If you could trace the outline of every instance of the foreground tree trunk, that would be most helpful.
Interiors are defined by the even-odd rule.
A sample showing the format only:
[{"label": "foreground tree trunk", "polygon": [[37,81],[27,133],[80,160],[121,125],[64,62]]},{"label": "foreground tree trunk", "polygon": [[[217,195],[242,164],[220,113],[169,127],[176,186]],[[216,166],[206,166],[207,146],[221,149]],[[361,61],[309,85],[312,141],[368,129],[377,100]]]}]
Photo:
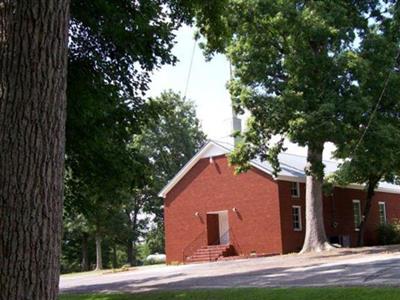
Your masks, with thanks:
[{"label": "foreground tree trunk", "polygon": [[364,246],[364,242],[365,228],[369,215],[372,203],[372,199],[374,195],[374,191],[379,181],[380,180],[370,179],[367,184],[367,190],[366,201],[361,220],[359,227],[357,244],[359,247]]},{"label": "foreground tree trunk", "polygon": [[65,130],[68,17],[69,0],[58,1],[52,0],[34,1],[0,0],[0,300],[18,300],[25,299],[50,300],[57,299],[60,266],[59,262],[61,245],[63,183]]},{"label": "foreground tree trunk", "polygon": [[305,207],[306,213],[305,219],[306,223],[305,230],[305,238],[303,247],[300,253],[311,252],[318,252],[331,249],[332,247],[328,242],[324,227],[322,186],[323,182],[322,176],[319,176],[314,170],[316,166],[321,165],[322,167],[322,160],[323,146],[321,147],[309,147],[307,155],[306,175],[306,203]]},{"label": "foreground tree trunk", "polygon": [[96,271],[101,270],[103,269],[102,254],[102,245],[101,247],[102,240],[101,235],[98,233],[96,233],[95,243],[96,245]]}]

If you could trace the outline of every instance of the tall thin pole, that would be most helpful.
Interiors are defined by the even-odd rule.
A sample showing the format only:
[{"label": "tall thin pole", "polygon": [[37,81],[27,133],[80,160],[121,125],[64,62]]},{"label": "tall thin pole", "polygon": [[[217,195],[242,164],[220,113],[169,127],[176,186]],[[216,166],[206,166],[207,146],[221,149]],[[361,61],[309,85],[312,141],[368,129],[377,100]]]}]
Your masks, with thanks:
[{"label": "tall thin pole", "polygon": [[191,74],[192,68],[195,52],[196,47],[197,43],[197,42],[195,39],[194,42],[191,57],[189,67],[188,73],[187,75],[183,99],[186,99],[187,93],[188,88]]}]

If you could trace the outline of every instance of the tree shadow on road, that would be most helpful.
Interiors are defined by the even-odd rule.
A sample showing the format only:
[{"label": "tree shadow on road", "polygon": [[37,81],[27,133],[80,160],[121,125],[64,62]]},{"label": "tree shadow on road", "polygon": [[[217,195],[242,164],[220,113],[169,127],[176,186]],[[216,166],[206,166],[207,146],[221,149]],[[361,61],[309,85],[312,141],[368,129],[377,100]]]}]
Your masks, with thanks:
[{"label": "tree shadow on road", "polygon": [[246,272],[236,272],[232,268],[232,273],[221,275],[212,275],[212,269],[209,275],[196,276],[191,277],[190,269],[166,276],[154,276],[141,279],[129,279],[111,283],[82,285],[71,288],[62,289],[63,293],[120,292],[130,293],[147,291],[176,290],[218,288],[247,287],[289,287],[312,286],[363,286],[367,285],[374,286],[400,286],[400,258],[393,258],[389,259],[378,259],[368,262],[337,263],[327,264],[318,264],[296,267],[277,267],[254,271]]}]

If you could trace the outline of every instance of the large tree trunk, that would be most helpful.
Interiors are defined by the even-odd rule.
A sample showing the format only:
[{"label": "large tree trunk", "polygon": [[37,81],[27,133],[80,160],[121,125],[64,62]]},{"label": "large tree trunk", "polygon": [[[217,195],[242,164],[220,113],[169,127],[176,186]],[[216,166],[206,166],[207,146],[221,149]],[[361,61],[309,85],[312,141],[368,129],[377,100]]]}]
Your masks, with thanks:
[{"label": "large tree trunk", "polygon": [[82,235],[82,253],[81,270],[84,271],[89,271],[89,267],[88,248],[88,235],[85,231]]},{"label": "large tree trunk", "polygon": [[132,243],[132,259],[133,265],[137,265],[137,245],[136,245],[138,238],[138,227],[137,229],[138,217],[139,210],[138,206],[136,206],[134,211],[133,211],[132,230],[132,234],[133,238]]},{"label": "large tree trunk", "polygon": [[115,270],[118,266],[117,251],[116,247],[116,243],[114,241],[112,248],[112,266]]},{"label": "large tree trunk", "polygon": [[131,236],[132,237],[128,239],[127,250],[127,259],[130,266],[133,266],[137,264],[136,255],[137,257],[136,244],[138,237],[137,226],[138,218],[137,218],[139,211],[138,205],[135,205],[133,212],[131,212],[127,210],[125,211],[127,215],[128,219],[128,226],[131,227],[132,232]]},{"label": "large tree trunk", "polygon": [[62,222],[64,151],[65,137],[67,48],[69,0],[58,1],[52,0],[32,1],[0,0],[0,235],[0,300],[33,299],[42,300],[57,299],[59,277]]},{"label": "large tree trunk", "polygon": [[366,201],[361,221],[359,226],[358,239],[357,244],[359,247],[364,246],[365,225],[366,225],[369,215],[372,203],[372,199],[374,194],[374,191],[376,186],[379,181],[371,180],[370,180],[367,185],[367,190]]},{"label": "large tree trunk", "polygon": [[324,226],[322,186],[323,182],[322,176],[316,172],[315,168],[322,164],[322,160],[323,146],[319,147],[310,147],[309,145],[307,156],[306,175],[306,208],[305,206],[306,214],[306,226],[305,239],[301,253],[310,252],[318,252],[330,249],[332,248],[327,239]]},{"label": "large tree trunk", "polygon": [[102,239],[100,234],[98,233],[96,233],[95,243],[96,245],[96,269],[94,270],[98,271],[103,269],[102,254]]},{"label": "large tree trunk", "polygon": [[133,242],[132,240],[128,240],[127,245],[127,262],[130,266],[134,266],[133,259]]},{"label": "large tree trunk", "polygon": [[134,265],[136,266],[138,264],[137,259],[137,245],[135,241],[134,240],[133,245],[132,260]]}]

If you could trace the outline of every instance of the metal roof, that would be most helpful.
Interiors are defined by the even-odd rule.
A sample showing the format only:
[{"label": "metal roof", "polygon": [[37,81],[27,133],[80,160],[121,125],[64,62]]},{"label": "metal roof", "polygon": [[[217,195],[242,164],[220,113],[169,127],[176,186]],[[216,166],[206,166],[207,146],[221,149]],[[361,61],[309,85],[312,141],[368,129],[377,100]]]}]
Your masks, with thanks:
[{"label": "metal roof", "polygon": [[[283,180],[305,182],[306,175],[305,174],[306,157],[305,156],[283,152],[278,155],[281,170],[274,179],[279,180]],[[233,145],[223,142],[211,140],[203,146],[199,151],[177,174],[160,192],[158,196],[165,196],[168,192],[194,165],[200,159],[205,157],[204,154],[207,154],[211,147],[216,147],[220,148],[218,153],[227,154],[233,150]],[[273,174],[273,169],[270,163],[266,161],[262,161],[259,159],[254,159],[249,162],[252,166],[265,172],[271,175]],[[393,193],[400,193],[400,186],[386,182],[381,182],[378,187],[377,191]],[[334,173],[339,167],[339,161],[329,160],[323,160],[325,174],[328,175]],[[364,185],[352,184],[347,187],[357,189],[363,189]]]}]

